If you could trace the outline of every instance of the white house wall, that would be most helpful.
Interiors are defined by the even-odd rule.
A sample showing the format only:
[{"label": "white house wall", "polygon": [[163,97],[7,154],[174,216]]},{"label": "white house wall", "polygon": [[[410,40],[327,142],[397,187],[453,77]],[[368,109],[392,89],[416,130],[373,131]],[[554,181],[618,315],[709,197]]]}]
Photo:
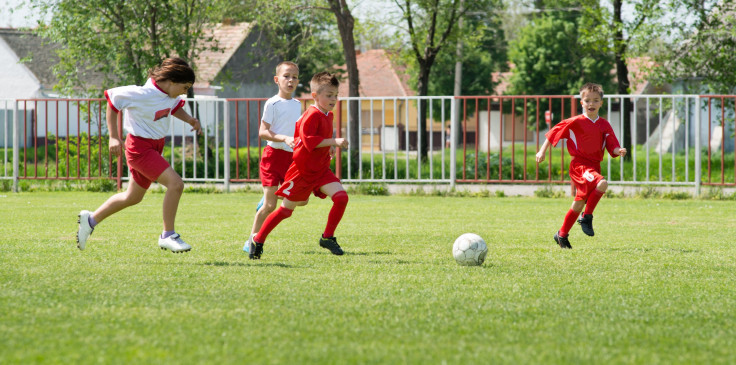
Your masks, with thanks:
[{"label": "white house wall", "polygon": [[40,83],[36,77],[23,64],[19,63],[19,58],[1,36],[0,39],[0,66],[0,80],[2,80],[2,87],[0,87],[0,99],[9,98],[14,98],[18,99],[27,98],[33,98],[39,96]]}]

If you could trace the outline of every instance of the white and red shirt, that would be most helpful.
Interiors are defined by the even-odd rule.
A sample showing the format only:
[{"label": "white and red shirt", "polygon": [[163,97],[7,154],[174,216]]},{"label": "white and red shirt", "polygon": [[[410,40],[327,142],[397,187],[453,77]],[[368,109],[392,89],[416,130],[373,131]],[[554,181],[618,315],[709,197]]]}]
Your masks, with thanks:
[{"label": "white and red shirt", "polygon": [[124,110],[123,123],[124,130],[129,134],[148,139],[160,139],[165,137],[169,130],[169,121],[168,117],[185,105],[185,101],[179,96],[172,98],[157,85],[150,77],[144,86],[130,85],[108,89],[104,93],[110,107],[117,112]]},{"label": "white and red shirt", "polygon": [[[295,99],[284,99],[277,94],[266,101],[263,113],[262,120],[270,125],[270,130],[276,134],[290,136],[294,136],[296,122],[301,117],[301,103]],[[293,149],[283,142],[267,141],[267,145],[273,148],[293,152]]]},{"label": "white and red shirt", "polygon": [[602,161],[604,153],[603,152],[606,148],[611,156],[616,157],[613,152],[615,148],[620,147],[619,143],[609,122],[599,116],[596,120],[592,120],[583,114],[577,116],[564,120],[553,127],[546,135],[547,140],[554,146],[562,139],[567,139],[567,146],[569,154],[575,159],[582,159],[598,164]]}]

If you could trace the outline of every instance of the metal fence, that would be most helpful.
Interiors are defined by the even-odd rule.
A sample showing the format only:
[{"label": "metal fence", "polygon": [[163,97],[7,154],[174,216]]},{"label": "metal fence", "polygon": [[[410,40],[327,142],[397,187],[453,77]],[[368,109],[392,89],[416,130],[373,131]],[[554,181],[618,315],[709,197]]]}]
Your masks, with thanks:
[{"label": "metal fence", "polygon": [[[492,96],[349,98],[341,99],[335,109],[334,136],[352,139],[349,147],[338,151],[332,167],[344,182],[464,184],[469,183],[559,184],[568,182],[567,168],[570,158],[563,143],[549,150],[549,157],[539,165],[534,159],[549,127],[578,113],[579,96]],[[626,185],[691,186],[698,189],[703,185],[736,186],[735,134],[736,95],[606,95],[599,114],[610,122],[619,140],[628,142],[630,159],[612,159],[609,155],[602,163],[602,171],[610,183]],[[12,180],[15,190],[19,180],[113,180],[120,184],[129,178],[124,159],[112,160],[108,150],[104,99],[33,99],[29,100],[0,100],[0,180]],[[200,120],[203,130],[201,136],[194,135],[187,124],[169,117],[170,129],[164,155],[186,182],[222,183],[228,190],[231,183],[259,183],[258,165],[263,145],[257,134],[265,99],[196,99],[187,101],[186,110]],[[302,100],[303,110],[311,104],[311,100]]]}]

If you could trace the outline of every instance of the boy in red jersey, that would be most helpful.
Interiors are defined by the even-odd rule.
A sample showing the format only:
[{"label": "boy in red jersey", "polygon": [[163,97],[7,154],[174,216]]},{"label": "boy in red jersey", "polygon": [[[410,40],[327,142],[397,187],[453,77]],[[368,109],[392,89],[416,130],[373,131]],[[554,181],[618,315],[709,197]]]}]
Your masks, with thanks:
[{"label": "boy in red jersey", "polygon": [[570,163],[569,174],[576,192],[573,204],[565,216],[562,226],[554,236],[555,242],[562,248],[572,249],[567,235],[585,206],[585,211],[578,221],[581,225],[583,232],[589,236],[594,236],[594,231],[592,225],[593,211],[607,189],[607,182],[601,174],[600,162],[602,161],[605,148],[612,157],[626,156],[627,150],[621,147],[608,121],[599,117],[598,112],[602,105],[603,90],[601,85],[588,83],[581,88],[581,103],[583,110],[583,114],[563,121],[554,126],[546,135],[546,139],[536,156],[536,161],[541,163],[545,158],[545,152],[550,145],[555,145],[562,139],[567,139],[567,147],[572,159]]},{"label": "boy in red jersey", "polygon": [[277,196],[284,197],[281,206],[267,217],[258,233],[249,239],[249,259],[260,259],[263,249],[263,245],[269,233],[282,221],[291,216],[297,206],[306,205],[311,194],[323,199],[329,196],[333,202],[325,230],[319,242],[320,246],[329,250],[332,254],[340,255],[344,253],[334,236],[334,232],[344,213],[348,200],[348,196],[339,180],[330,169],[333,147],[347,148],[348,142],[343,138],[333,138],[333,115],[331,111],[336,104],[339,82],[335,76],[326,72],[321,72],[314,75],[310,83],[311,94],[315,101],[314,105],[310,106],[297,122],[294,137],[295,144],[292,163],[287,171],[284,182],[276,192]]}]

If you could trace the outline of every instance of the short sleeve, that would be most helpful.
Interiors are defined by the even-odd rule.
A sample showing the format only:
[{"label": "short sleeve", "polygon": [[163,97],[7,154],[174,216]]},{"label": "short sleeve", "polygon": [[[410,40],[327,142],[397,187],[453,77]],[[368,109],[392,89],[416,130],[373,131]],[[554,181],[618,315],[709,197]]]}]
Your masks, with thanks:
[{"label": "short sleeve", "polygon": [[262,116],[261,120],[271,125],[273,125],[275,110],[274,103],[268,102],[267,102],[264,107],[263,115]]},{"label": "short sleeve", "polygon": [[562,139],[569,138],[569,130],[572,123],[574,119],[568,119],[564,120],[553,127],[550,131],[545,134],[546,139],[549,140],[551,145],[554,146]]},{"label": "short sleeve", "polygon": [[325,138],[318,133],[319,125],[319,120],[318,116],[313,113],[309,113],[311,114],[306,115],[304,119],[300,124],[299,129],[299,134],[301,141],[304,145],[307,150],[311,152],[322,142]]},{"label": "short sleeve", "polygon": [[135,96],[135,87],[127,86],[118,87],[109,89],[104,92],[106,98],[110,107],[117,112],[119,112],[124,109],[130,105]]}]

